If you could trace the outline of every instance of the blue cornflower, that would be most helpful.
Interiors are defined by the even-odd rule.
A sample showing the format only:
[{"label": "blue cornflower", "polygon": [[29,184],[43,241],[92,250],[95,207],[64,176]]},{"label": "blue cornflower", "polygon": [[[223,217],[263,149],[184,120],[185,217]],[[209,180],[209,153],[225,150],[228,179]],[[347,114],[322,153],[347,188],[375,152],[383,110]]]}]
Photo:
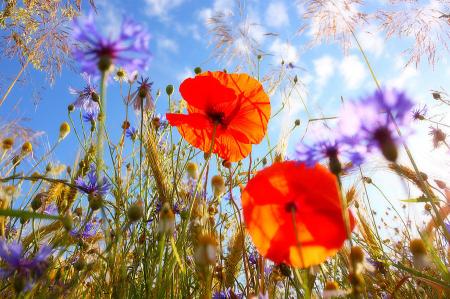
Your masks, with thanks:
[{"label": "blue cornflower", "polygon": [[45,208],[44,210],[44,214],[51,215],[58,215],[58,208],[56,204],[52,202],[53,203],[48,204]]},{"label": "blue cornflower", "polygon": [[83,114],[82,116],[84,121],[86,122],[90,122],[91,123],[96,121],[98,117],[99,112],[97,111],[99,110],[96,110],[92,111],[88,111],[84,113]]},{"label": "blue cornflower", "polygon": [[330,168],[334,173],[339,174],[341,170],[341,166],[340,162],[341,158],[344,158],[345,162],[351,162],[351,166],[356,166],[361,165],[364,159],[362,152],[364,152],[362,148],[355,146],[350,146],[346,143],[341,141],[339,135],[335,132],[332,133],[328,128],[318,127],[314,127],[309,130],[314,132],[312,134],[316,138],[310,145],[305,142],[302,142],[297,145],[295,158],[305,163],[307,166],[312,167],[323,160],[328,160]]},{"label": "blue cornflower", "polygon": [[100,227],[100,223],[94,217],[94,219],[87,222],[84,226],[77,229],[73,229],[70,233],[71,236],[76,237],[83,239],[87,239],[92,237],[96,235]]},{"label": "blue cornflower", "polygon": [[243,295],[241,294],[236,294],[229,288],[224,291],[217,291],[212,295],[212,299],[220,299],[237,298],[243,298]]},{"label": "blue cornflower", "polygon": [[96,170],[95,165],[91,164],[91,169],[87,175],[87,181],[83,180],[83,178],[82,177],[78,177],[75,181],[75,183],[79,190],[89,195],[94,194],[94,193],[98,195],[106,195],[108,192],[111,186],[107,179],[104,177],[101,179],[97,180]]},{"label": "blue cornflower", "polygon": [[399,126],[405,125],[408,120],[408,115],[413,105],[412,101],[402,92],[394,90],[381,89],[376,91],[374,94],[367,97],[358,102],[350,102],[346,104],[341,112],[339,123],[344,142],[351,146],[364,145],[369,152],[377,147],[389,161],[396,161],[398,155],[396,146],[402,141],[396,131],[396,127],[393,121]]},{"label": "blue cornflower", "polygon": [[218,291],[220,292],[215,292],[212,297],[212,299],[225,299],[229,298],[229,293],[226,291]]},{"label": "blue cornflower", "polygon": [[256,250],[254,250],[249,254],[248,259],[249,263],[254,266],[256,266],[258,261],[258,254]]},{"label": "blue cornflower", "polygon": [[16,242],[8,243],[4,240],[0,238],[0,260],[4,260],[4,267],[0,269],[0,278],[5,279],[15,274],[26,280],[27,287],[30,288],[33,280],[41,277],[48,267],[48,258],[51,254],[52,249],[47,246],[42,246],[36,254],[31,258],[29,254],[26,258],[24,255],[22,244]]},{"label": "blue cornflower", "polygon": [[145,69],[151,57],[148,45],[150,36],[142,25],[136,23],[126,18],[122,22],[119,33],[114,39],[110,36],[106,37],[100,33],[94,23],[94,14],[91,12],[87,17],[75,19],[72,34],[74,40],[79,43],[78,47],[74,47],[73,52],[74,58],[81,63],[82,70],[93,75],[97,75],[101,72],[107,71],[112,65],[120,66],[127,72],[140,71]]},{"label": "blue cornflower", "polygon": [[[178,204],[176,203],[175,203],[172,208],[172,212],[175,214],[180,214],[180,208]],[[158,215],[160,213],[162,206],[162,202],[160,201],[159,200],[156,204],[155,211]]]},{"label": "blue cornflower", "polygon": [[86,73],[81,74],[81,75],[87,84],[84,89],[80,90],[75,89],[69,86],[69,92],[77,97],[73,105],[77,108],[84,110],[86,112],[97,112],[98,114],[99,108],[98,101],[99,97],[96,91],[97,86],[91,83],[91,77]]},{"label": "blue cornflower", "polygon": [[138,136],[138,132],[137,129],[131,126],[130,127],[126,129],[126,137],[130,138],[133,142],[134,141],[136,140]]}]

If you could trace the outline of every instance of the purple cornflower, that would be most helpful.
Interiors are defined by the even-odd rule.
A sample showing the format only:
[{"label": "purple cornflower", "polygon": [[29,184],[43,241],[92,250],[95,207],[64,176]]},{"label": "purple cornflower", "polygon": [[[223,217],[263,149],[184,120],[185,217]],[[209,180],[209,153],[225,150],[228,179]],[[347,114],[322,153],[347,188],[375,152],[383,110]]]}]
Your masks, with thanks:
[{"label": "purple cornflower", "polygon": [[4,267],[0,269],[0,277],[5,280],[15,274],[26,280],[26,287],[30,289],[33,280],[41,277],[48,267],[48,262],[47,260],[51,253],[52,249],[47,246],[42,246],[36,254],[31,258],[29,254],[26,258],[24,255],[22,244],[16,242],[8,243],[4,240],[0,238],[0,260],[4,260]]},{"label": "purple cornflower", "polygon": [[98,221],[94,218],[86,223],[83,229],[83,226],[77,229],[73,229],[70,233],[71,236],[80,238],[81,239],[87,239],[92,237],[96,235],[100,227],[100,225]]},{"label": "purple cornflower", "polygon": [[89,122],[91,123],[96,121],[98,117],[99,112],[94,110],[95,111],[88,111],[84,113],[83,113],[82,117],[85,122]]},{"label": "purple cornflower", "polygon": [[126,18],[122,22],[119,33],[114,39],[110,36],[106,37],[100,33],[94,23],[94,14],[91,12],[87,17],[75,19],[72,34],[74,40],[80,44],[79,47],[74,47],[73,54],[76,60],[80,61],[82,70],[93,75],[97,75],[101,72],[105,72],[113,65],[122,67],[126,72],[130,73],[136,70],[140,71],[145,69],[151,57],[148,45],[150,36],[142,25],[136,23]]},{"label": "purple cornflower", "polygon": [[79,190],[89,195],[94,193],[98,195],[106,195],[108,192],[111,186],[107,179],[104,177],[101,179],[97,180],[96,170],[95,165],[91,164],[91,169],[87,175],[87,183],[82,177],[78,177],[75,181],[75,183]]},{"label": "purple cornflower", "polygon": [[[175,203],[172,208],[173,213],[175,214],[179,214],[180,212],[180,208],[178,204],[176,203]],[[155,212],[159,214],[161,210],[162,206],[162,202],[160,201],[159,201],[156,203]]]},{"label": "purple cornflower", "polygon": [[364,159],[363,154],[363,149],[357,146],[350,146],[346,143],[341,141],[337,133],[332,134],[329,128],[327,128],[320,126],[322,127],[313,127],[311,135],[315,136],[315,140],[310,145],[305,142],[302,142],[297,145],[295,158],[305,163],[307,166],[312,167],[323,160],[327,160],[329,162],[330,170],[337,174],[341,172],[340,158],[344,158],[344,160],[352,163],[351,166],[356,166],[361,165]]},{"label": "purple cornflower", "polygon": [[407,116],[413,104],[411,100],[401,91],[382,89],[367,97],[358,102],[350,102],[346,104],[341,112],[339,123],[340,130],[343,136],[342,140],[350,146],[364,145],[369,153],[375,148],[378,148],[389,161],[395,162],[398,154],[396,146],[402,141],[396,131],[396,126],[393,120],[400,127],[407,122]]},{"label": "purple cornflower", "polygon": [[152,94],[151,94],[153,82],[150,82],[148,77],[144,79],[142,76],[141,78],[138,82],[138,88],[133,94],[132,93],[128,99],[127,105],[133,103],[133,107],[136,111],[140,111],[142,106],[144,110],[150,110],[154,108],[154,104]]},{"label": "purple cornflower", "polygon": [[215,292],[212,297],[212,299],[225,299],[229,298],[229,293],[226,291],[218,291],[220,292]]},{"label": "purple cornflower", "polygon": [[126,129],[126,137],[130,138],[133,142],[134,141],[136,140],[138,136],[138,132],[137,129],[131,126],[130,127]]},{"label": "purple cornflower", "polygon": [[229,288],[224,291],[217,291],[212,295],[212,299],[220,299],[237,298],[243,298],[243,295],[241,294],[236,294]]},{"label": "purple cornflower", "polygon": [[98,103],[99,97],[96,91],[96,85],[91,83],[91,77],[86,73],[82,73],[81,75],[87,84],[84,89],[80,90],[75,89],[69,86],[69,92],[77,97],[73,105],[77,108],[84,110],[86,112],[97,112],[98,114],[99,107]]},{"label": "purple cornflower", "polygon": [[416,109],[412,110],[412,119],[415,120],[424,120],[426,116],[427,112],[427,108],[426,105],[421,106],[423,107],[417,107]]},{"label": "purple cornflower", "polygon": [[256,250],[254,250],[249,254],[248,259],[249,263],[254,266],[257,265],[258,258],[258,254]]},{"label": "purple cornflower", "polygon": [[56,204],[52,202],[53,203],[48,204],[45,208],[44,210],[44,214],[51,215],[58,215],[58,208]]}]

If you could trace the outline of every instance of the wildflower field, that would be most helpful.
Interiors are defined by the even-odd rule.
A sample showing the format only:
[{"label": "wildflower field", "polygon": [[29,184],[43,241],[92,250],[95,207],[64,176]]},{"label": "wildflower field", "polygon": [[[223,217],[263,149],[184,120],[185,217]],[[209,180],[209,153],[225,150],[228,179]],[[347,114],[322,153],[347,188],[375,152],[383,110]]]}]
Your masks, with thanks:
[{"label": "wildflower field", "polygon": [[405,298],[450,298],[450,148],[446,133],[450,126],[450,94],[450,0],[300,0],[296,1],[230,0],[129,0],[0,0],[1,55],[0,67],[0,298]]}]

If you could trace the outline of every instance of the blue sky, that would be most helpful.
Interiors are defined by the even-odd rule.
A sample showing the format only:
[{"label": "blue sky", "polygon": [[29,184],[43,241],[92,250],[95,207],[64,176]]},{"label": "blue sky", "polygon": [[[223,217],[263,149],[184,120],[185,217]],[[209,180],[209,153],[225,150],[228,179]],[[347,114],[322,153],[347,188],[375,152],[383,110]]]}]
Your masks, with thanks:
[{"label": "blue sky", "polygon": [[[288,77],[292,78],[296,75],[304,83],[289,95],[289,84],[283,84],[270,95],[274,112],[284,101],[288,108],[270,123],[270,136],[272,143],[276,143],[286,128],[291,127],[295,119],[302,119],[302,125],[289,139],[288,153],[292,152],[293,147],[305,130],[307,115],[299,97],[306,101],[310,117],[335,116],[342,99],[356,99],[374,91],[375,86],[360,53],[352,40],[345,54],[340,44],[332,43],[307,47],[317,27],[312,26],[299,35],[298,30],[306,23],[301,17],[305,12],[305,6],[300,3],[284,0],[269,1],[257,0],[248,0],[241,9],[243,17],[239,17],[238,1],[228,0],[200,1],[196,0],[137,0],[133,1],[99,0],[97,4],[99,21],[106,31],[114,32],[119,24],[123,14],[145,24],[152,35],[150,46],[154,57],[146,73],[154,82],[154,92],[161,88],[162,94],[157,106],[158,112],[164,113],[167,103],[163,91],[168,83],[177,87],[183,79],[193,75],[193,69],[198,66],[205,70],[227,69],[232,70],[238,65],[241,71],[251,72],[256,77],[255,68],[249,68],[243,63],[220,61],[215,59],[207,22],[208,18],[219,12],[233,16],[228,19],[233,21],[232,32],[247,29],[252,40],[258,43],[263,54],[261,77],[281,68],[280,62],[291,63],[296,67],[286,70]],[[448,50],[433,67],[424,59],[417,67],[413,64],[405,67],[409,57],[405,52],[412,44],[413,38],[395,38],[386,40],[385,34],[373,18],[366,23],[356,28],[356,33],[379,79],[382,84],[406,90],[415,102],[436,105],[431,99],[430,89],[450,88],[450,65]],[[75,99],[68,92],[68,87],[83,88],[83,82],[77,71],[65,68],[52,87],[48,86],[42,73],[31,70],[22,78],[24,82],[16,86],[6,102],[0,109],[0,115],[3,120],[21,117],[28,118],[26,125],[45,133],[41,140],[52,144],[57,138],[60,123],[67,120],[67,106]],[[428,173],[437,178],[450,180],[448,152],[433,149],[426,134],[429,126],[416,128],[419,133],[409,141],[419,163]],[[118,96],[118,84],[111,83],[108,89],[108,126],[110,131],[119,132],[123,117],[121,100]],[[56,151],[54,157],[63,163],[70,163],[76,154],[76,137],[72,134]],[[15,75],[19,69],[17,62],[1,59],[2,72],[7,75],[1,87],[3,92],[9,77]],[[386,1],[368,1],[366,6],[358,9],[370,13],[387,6]],[[418,1],[427,7],[440,5],[447,9],[442,0]],[[231,46],[238,52],[245,51],[246,45],[237,39]],[[368,171],[375,174],[379,166],[370,166]],[[35,105],[33,98],[37,93],[41,100]],[[383,182],[393,187],[391,181],[385,179],[383,174]],[[435,114],[442,114],[439,119],[445,121],[445,115],[439,111]],[[401,196],[395,189],[393,195]],[[265,87],[271,84],[267,81]]]}]

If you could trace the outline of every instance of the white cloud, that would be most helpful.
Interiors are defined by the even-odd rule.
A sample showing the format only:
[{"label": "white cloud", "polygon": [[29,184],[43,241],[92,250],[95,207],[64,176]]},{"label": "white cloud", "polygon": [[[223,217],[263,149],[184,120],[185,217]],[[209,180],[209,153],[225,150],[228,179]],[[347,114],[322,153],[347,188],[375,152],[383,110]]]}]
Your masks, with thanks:
[{"label": "white cloud", "polygon": [[173,40],[166,37],[159,37],[157,40],[158,44],[157,44],[159,49],[174,53],[177,53],[178,51],[178,44]]},{"label": "white cloud", "polygon": [[[370,25],[366,27],[365,26],[364,30],[358,33],[358,38],[360,43],[361,43],[364,50],[376,56],[374,57],[378,57],[383,53],[385,42],[384,40],[381,36],[379,31],[376,26],[372,25]],[[355,47],[356,49],[356,45],[354,45]]]},{"label": "white cloud", "polygon": [[270,51],[274,56],[274,62],[278,64],[282,62],[283,60],[286,64],[291,63],[295,64],[298,62],[299,58],[298,52],[296,48],[291,44],[287,42],[283,42],[276,38],[270,47]]},{"label": "white cloud", "polygon": [[209,23],[209,19],[213,16],[213,9],[209,8],[204,8],[199,11],[198,16],[199,18],[206,27]]},{"label": "white cloud", "polygon": [[387,81],[386,85],[394,88],[401,89],[405,88],[406,85],[412,85],[407,83],[414,78],[418,76],[419,73],[418,73],[417,69],[413,66],[410,65],[402,69],[398,76],[396,76],[392,79]]},{"label": "white cloud", "polygon": [[367,75],[366,67],[365,66],[356,55],[350,55],[345,57],[342,61],[339,66],[339,70],[344,80],[347,89],[353,90],[359,88]]},{"label": "white cloud", "polygon": [[157,16],[161,18],[162,19],[166,19],[168,15],[169,11],[181,5],[184,1],[185,0],[145,0],[145,1],[147,5],[147,11],[149,15],[153,16]]},{"label": "white cloud", "polygon": [[176,74],[176,78],[178,81],[180,83],[186,79],[189,78],[194,77],[195,75],[192,69],[187,67],[185,67],[182,71]]},{"label": "white cloud", "polygon": [[334,59],[330,56],[329,55],[325,55],[313,61],[315,74],[316,78],[316,83],[319,88],[322,87],[326,86],[327,83],[329,79],[334,72],[335,68],[335,63]]},{"label": "white cloud", "polygon": [[281,2],[273,2],[271,3],[270,3],[266,11],[266,23],[267,25],[272,27],[279,28],[285,26],[289,24],[289,18],[287,10],[285,5]]}]

